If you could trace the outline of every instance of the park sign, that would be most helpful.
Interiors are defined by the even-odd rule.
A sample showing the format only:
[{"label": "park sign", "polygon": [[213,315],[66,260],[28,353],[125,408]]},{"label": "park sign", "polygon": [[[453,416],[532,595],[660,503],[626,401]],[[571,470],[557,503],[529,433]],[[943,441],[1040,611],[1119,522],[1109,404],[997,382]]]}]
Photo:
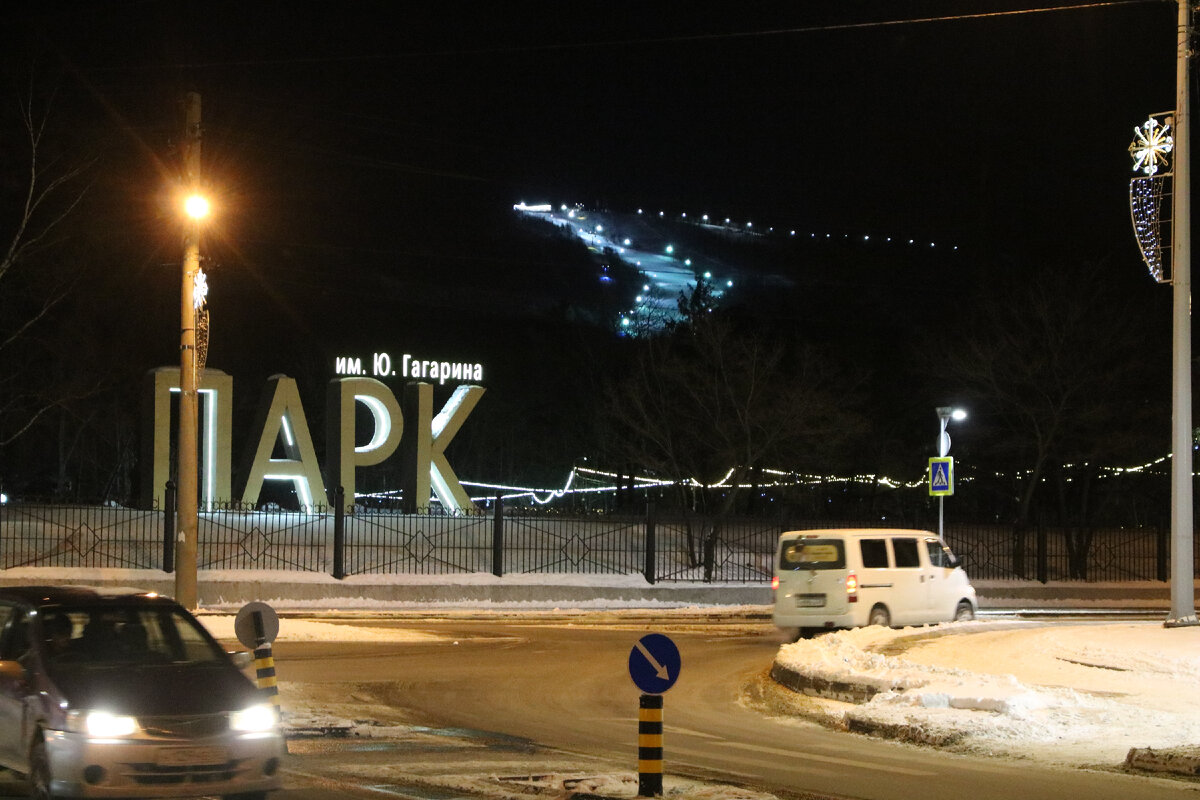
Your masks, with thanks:
[{"label": "park sign", "polygon": [[[325,469],[318,462],[296,380],[279,374],[267,379],[251,431],[251,447],[246,447],[238,487],[231,486],[233,377],[217,369],[204,368],[198,381],[201,415],[199,498],[201,510],[211,510],[220,502],[234,500],[253,509],[266,481],[291,483],[305,512],[327,502],[334,506],[340,486],[346,505],[353,505],[356,469],[381,463],[399,449],[401,457],[401,490],[412,511],[427,508],[432,493],[446,510],[462,510],[475,507],[447,460],[445,450],[484,393],[483,386],[459,384],[436,416],[433,411],[433,384],[424,381],[406,383],[400,399],[382,381],[364,375],[331,379],[326,390]],[[140,502],[146,507],[165,507],[165,484],[170,474],[171,393],[179,391],[179,367],[162,367],[146,373],[143,396]],[[367,409],[374,425],[369,441],[356,445],[356,418],[359,407]]]}]

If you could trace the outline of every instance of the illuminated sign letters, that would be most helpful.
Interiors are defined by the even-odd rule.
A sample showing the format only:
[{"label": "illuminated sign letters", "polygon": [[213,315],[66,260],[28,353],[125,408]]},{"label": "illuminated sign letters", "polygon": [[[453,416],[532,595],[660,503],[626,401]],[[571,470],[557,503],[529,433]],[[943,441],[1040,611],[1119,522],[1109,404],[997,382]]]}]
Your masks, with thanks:
[{"label": "illuminated sign letters", "polygon": [[[312,510],[315,498],[325,499],[324,484],[295,380],[285,376],[277,375],[269,378],[252,430],[260,432],[256,449],[247,452],[240,495],[243,504],[252,507],[256,505],[265,480],[291,481],[303,510]],[[284,458],[271,457],[277,443],[282,443]]]},{"label": "illuminated sign letters", "polygon": [[[355,469],[382,463],[398,449],[402,450],[402,487],[407,511],[424,510],[433,494],[449,511],[474,508],[448,461],[444,451],[486,390],[479,386],[459,385],[437,416],[433,415],[432,384],[415,383],[405,386],[403,410],[390,388],[371,377],[345,377],[332,380],[326,391],[325,472],[320,468],[295,379],[280,375],[269,378],[251,432],[254,444],[245,452],[237,494],[230,492],[232,377],[218,370],[205,368],[199,384],[202,401],[201,508],[211,510],[216,502],[237,497],[246,507],[256,505],[265,481],[289,481],[305,511],[327,499],[333,505],[335,487],[342,486],[346,505],[352,507],[355,492]],[[171,392],[178,392],[179,368],[163,368],[148,372],[144,397],[141,497],[145,507],[162,507],[164,487],[170,470]],[[359,406],[367,408],[373,424],[369,440],[357,445],[355,421]],[[374,366],[387,367],[388,360],[377,354]],[[442,362],[438,363],[436,378],[443,377]]]},{"label": "illuminated sign letters", "polygon": [[[387,459],[395,451],[401,440],[404,427],[401,409],[392,391],[379,381],[368,378],[344,378],[331,381],[327,390],[326,415],[326,450],[327,484],[330,488],[330,505],[334,504],[333,490],[340,485],[343,489],[345,498],[353,499],[355,495],[355,467],[375,465]],[[370,441],[361,446],[356,446],[356,406],[359,402],[370,411],[374,427]],[[428,491],[422,495],[411,495],[406,492],[405,496],[429,497]]]},{"label": "illuminated sign letters", "polygon": [[422,359],[405,352],[397,361],[387,352],[375,352],[369,361],[354,356],[340,356],[335,358],[334,367],[335,374],[347,376],[371,376],[377,378],[429,379],[443,385],[448,381],[455,384],[477,384],[483,381],[483,367],[481,363],[457,362]]}]

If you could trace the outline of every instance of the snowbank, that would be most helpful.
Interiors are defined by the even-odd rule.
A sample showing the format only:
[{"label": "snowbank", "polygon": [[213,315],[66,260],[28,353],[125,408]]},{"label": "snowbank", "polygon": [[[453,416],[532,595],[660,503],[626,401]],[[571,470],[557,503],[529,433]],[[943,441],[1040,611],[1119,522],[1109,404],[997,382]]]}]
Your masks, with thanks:
[{"label": "snowbank", "polygon": [[820,714],[854,730],[881,730],[898,737],[1066,763],[1114,763],[1123,760],[1131,747],[1178,747],[1200,741],[1200,628],[1164,628],[1160,622],[1039,627],[979,621],[913,629],[892,630],[873,628],[836,632],[781,647],[776,665],[804,675],[845,684],[866,684],[878,692],[865,704],[848,704],[826,699],[815,703]]}]

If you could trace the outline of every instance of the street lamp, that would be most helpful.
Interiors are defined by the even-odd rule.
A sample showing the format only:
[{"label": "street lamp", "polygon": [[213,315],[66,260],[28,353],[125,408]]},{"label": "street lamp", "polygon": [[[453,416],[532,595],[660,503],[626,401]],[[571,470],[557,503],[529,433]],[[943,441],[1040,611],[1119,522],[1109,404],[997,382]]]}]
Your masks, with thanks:
[{"label": "street lamp", "polygon": [[[943,406],[936,409],[939,420],[939,433],[937,441],[938,457],[945,458],[950,450],[951,442],[947,429],[949,421],[963,421],[967,416],[966,411],[960,408],[948,407]],[[943,537],[944,519],[944,495],[938,494],[939,514],[938,533],[939,537]]]},{"label": "street lamp", "polygon": [[182,149],[185,185],[190,193],[182,205],[187,218],[184,225],[181,295],[180,389],[178,444],[178,463],[177,528],[175,548],[175,598],[187,609],[198,608],[197,568],[198,540],[198,390],[196,285],[200,274],[199,240],[202,221],[210,211],[209,201],[200,192],[200,95],[190,92],[186,97],[185,134]]}]

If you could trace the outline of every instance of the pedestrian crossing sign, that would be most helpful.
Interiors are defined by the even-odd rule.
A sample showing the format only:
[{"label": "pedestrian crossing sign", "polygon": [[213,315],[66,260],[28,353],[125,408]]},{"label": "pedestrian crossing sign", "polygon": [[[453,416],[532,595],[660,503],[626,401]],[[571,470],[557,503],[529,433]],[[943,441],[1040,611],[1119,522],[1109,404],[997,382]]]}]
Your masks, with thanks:
[{"label": "pedestrian crossing sign", "polygon": [[937,457],[929,459],[929,496],[944,496],[953,494],[953,457]]}]

